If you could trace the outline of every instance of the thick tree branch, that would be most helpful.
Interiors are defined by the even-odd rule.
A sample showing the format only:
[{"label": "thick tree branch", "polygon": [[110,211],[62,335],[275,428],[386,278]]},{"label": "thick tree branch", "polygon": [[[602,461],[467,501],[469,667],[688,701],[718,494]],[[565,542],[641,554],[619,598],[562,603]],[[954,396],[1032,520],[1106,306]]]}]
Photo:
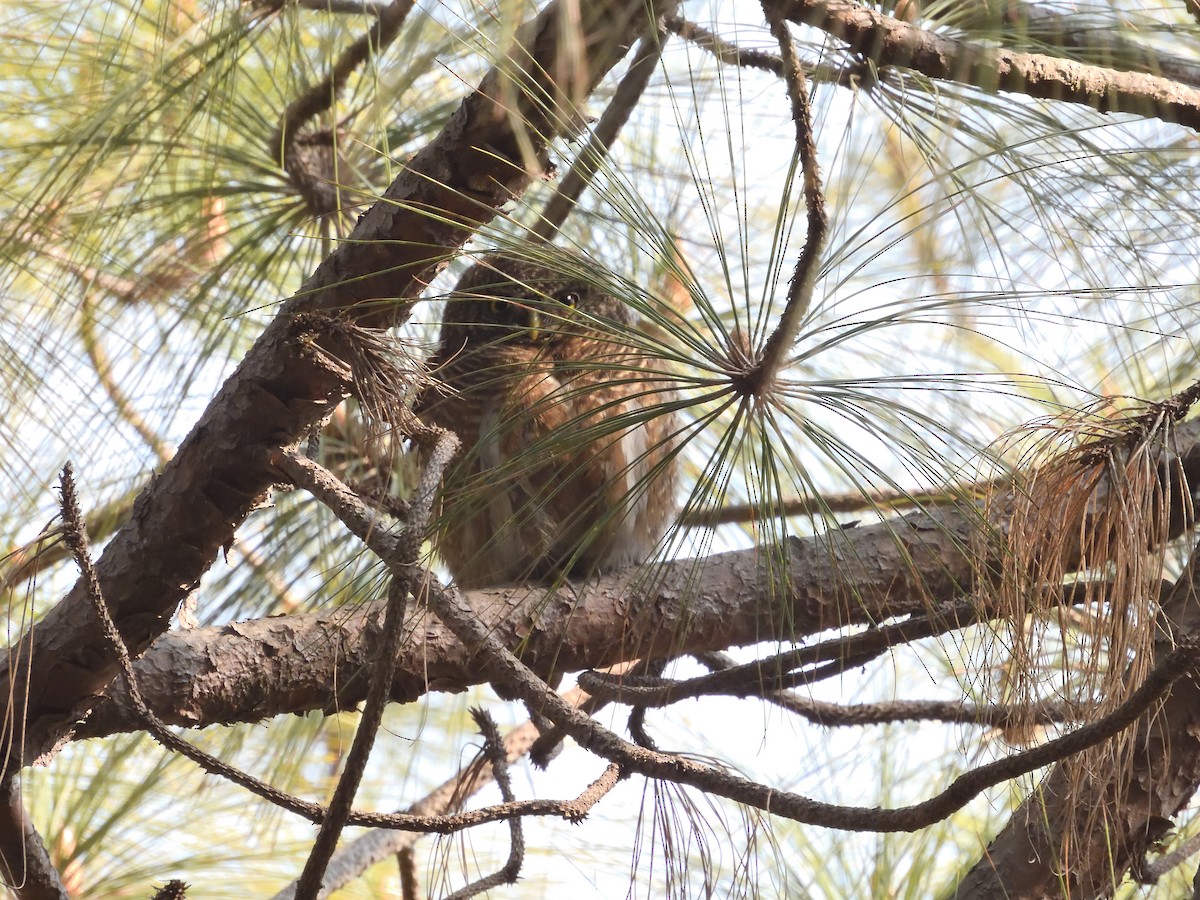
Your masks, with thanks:
[{"label": "thick tree branch", "polygon": [[54,866],[43,842],[27,813],[23,800],[19,777],[13,776],[0,781],[0,881],[12,890],[12,895],[23,900],[69,900],[69,895],[58,872]]},{"label": "thick tree branch", "polygon": [[[571,105],[586,96],[646,26],[646,7],[640,0],[588,3],[576,21],[554,2],[521,29],[506,57],[464,102],[435,140],[420,152],[281,312],[219,392],[171,462],[139,498],[130,521],[116,534],[97,563],[97,573],[124,642],[136,656],[166,629],[177,606],[195,587],[251,510],[261,504],[277,475],[268,463],[269,451],[295,442],[339,403],[350,385],[348,368],[333,363],[292,329],[292,318],[307,310],[335,310],[366,325],[402,320],[432,271],[503,204],[526,189],[544,144],[568,122]],[[25,752],[8,756],[7,771],[53,752],[117,673],[115,653],[90,624],[85,591],[79,584],[30,632],[10,647],[0,668],[5,742]],[[584,58],[563,52],[566,46],[587,48]]]},{"label": "thick tree branch", "polygon": [[1157,75],[1193,87],[1200,87],[1200,67],[1192,60],[1168,54],[1136,39],[1143,36],[1153,40],[1154,30],[1139,35],[1139,21],[1124,22],[1114,16],[1115,10],[1077,6],[1065,14],[1046,5],[1009,0],[1002,6],[985,3],[974,4],[959,11],[976,14],[977,18],[956,18],[955,22],[971,29],[999,32],[1001,42],[1015,39],[1061,51],[1061,55],[1115,68]]},{"label": "thick tree branch", "polygon": [[[888,534],[859,528],[871,561],[859,567],[831,564],[817,541],[793,545],[790,589],[793,601],[791,619],[762,577],[759,552],[742,551],[671,563],[655,574],[651,591],[641,570],[616,573],[549,594],[542,588],[479,590],[468,595],[479,618],[506,646],[522,648],[521,659],[546,680],[562,672],[610,665],[639,656],[664,656],[771,640],[786,640],[840,624],[863,624],[887,615],[885,608],[923,610],[928,598],[919,591],[920,574],[903,575],[905,544],[896,545]],[[377,644],[381,601],[353,611],[282,617],[167,633],[137,663],[139,681],[153,708],[168,722],[192,726],[249,721],[301,710],[350,708],[362,700],[367,686],[361,674]],[[392,701],[409,703],[431,690],[460,691],[489,679],[479,660],[434,618],[412,621],[392,685]],[[969,566],[952,536],[926,519],[911,532],[913,547],[930,567],[941,566],[939,551],[959,557],[963,579],[970,581]],[[75,732],[81,739],[139,726],[124,715],[124,690],[114,683],[107,697]],[[869,597],[850,601],[851,583],[844,577],[858,575]],[[947,578],[939,593],[954,596],[960,588]],[[900,568],[883,573],[874,566],[884,560]]]},{"label": "thick tree branch", "polygon": [[924,801],[905,807],[889,809],[850,807],[826,803],[760,784],[683,756],[661,753],[631,744],[567,704],[497,641],[453,588],[443,590],[431,585],[427,597],[431,608],[469,646],[479,647],[492,682],[552,720],[581,746],[627,771],[691,787],[803,823],[854,831],[914,831],[945,818],[987,788],[1035,770],[1109,740],[1134,723],[1169,691],[1172,684],[1193,674],[1200,665],[1200,639],[1192,638],[1163,657],[1140,685],[1111,714],[1073,732],[1007,758],[983,765],[959,776],[942,792]]},{"label": "thick tree branch", "polygon": [[[789,641],[833,627],[861,624],[928,610],[971,589],[980,562],[995,567],[1005,522],[1002,503],[996,502],[996,537],[991,563],[971,549],[984,525],[979,508],[962,507],[910,514],[880,523],[793,541],[778,551],[787,553],[789,568],[774,583],[763,576],[763,548],[667,563],[650,577],[643,571],[620,572],[553,592],[534,587],[474,591],[467,597],[483,624],[507,647],[522,647],[521,660],[546,680],[556,672],[602,667],[629,659],[705,651],[771,640]],[[366,695],[362,672],[376,650],[382,605],[366,604],[351,614],[298,615],[164,634],[137,664],[138,679],[153,709],[168,723],[196,726],[257,720],[288,712],[352,707]],[[462,690],[489,677],[451,634],[432,618],[414,620],[406,634],[390,698],[408,703],[430,690]],[[1200,421],[1174,429],[1171,450],[1159,450],[1158,474],[1172,497],[1172,535],[1182,533],[1191,500],[1181,486],[1200,483]],[[113,684],[108,697],[78,729],[78,737],[91,737],[139,727],[126,716],[122,687]]]},{"label": "thick tree branch", "polygon": [[881,66],[897,66],[916,70],[931,78],[957,81],[989,91],[1008,91],[1032,97],[1085,105],[1104,113],[1123,112],[1152,117],[1200,131],[1200,90],[1154,75],[1128,72],[1046,56],[974,44],[927,31],[845,0],[785,0],[780,5],[788,19],[816,27],[846,42],[852,52],[860,54]]}]

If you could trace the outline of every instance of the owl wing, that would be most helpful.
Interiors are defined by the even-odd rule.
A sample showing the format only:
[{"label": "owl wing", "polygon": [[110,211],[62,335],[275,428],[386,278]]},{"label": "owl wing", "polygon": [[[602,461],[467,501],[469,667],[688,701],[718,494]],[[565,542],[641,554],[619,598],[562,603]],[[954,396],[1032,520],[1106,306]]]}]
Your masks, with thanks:
[{"label": "owl wing", "polygon": [[644,386],[627,371],[573,369],[560,378],[543,370],[522,377],[511,395],[515,405],[513,426],[504,437],[503,455],[511,461],[521,458],[522,489],[536,509],[546,510],[546,522],[553,532],[545,535],[545,552],[556,571],[574,555],[576,570],[594,566],[605,569],[640,561],[646,554],[644,516],[647,477],[663,450],[650,439],[653,422],[635,421]]},{"label": "owl wing", "polygon": [[487,549],[480,555],[491,581],[499,573],[501,581],[545,576],[556,542],[560,530],[553,509],[545,505],[557,476],[557,457],[548,449],[569,416],[556,400],[562,385],[546,369],[531,362],[523,375],[504,380],[505,394],[482,402],[478,422],[477,441],[472,452],[476,457],[473,477],[480,480],[478,492],[490,499],[471,525],[470,544]]},{"label": "owl wing", "polygon": [[569,394],[561,381],[545,368],[537,367],[514,379],[506,400],[499,411],[498,456],[513,468],[514,477],[531,497],[547,495],[545,479],[554,477],[553,470],[561,463],[562,451],[555,446],[557,441],[564,439],[574,414]]}]

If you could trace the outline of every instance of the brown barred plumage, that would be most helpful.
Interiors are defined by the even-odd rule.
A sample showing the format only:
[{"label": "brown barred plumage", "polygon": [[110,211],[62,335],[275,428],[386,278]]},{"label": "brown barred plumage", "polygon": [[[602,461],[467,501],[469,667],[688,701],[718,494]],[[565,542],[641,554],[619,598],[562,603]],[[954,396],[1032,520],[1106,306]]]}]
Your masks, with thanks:
[{"label": "brown barred plumage", "polygon": [[462,454],[445,481],[437,549],[459,586],[470,588],[611,570],[646,560],[669,526],[676,509],[675,416],[661,407],[672,399],[662,365],[629,344],[637,334],[628,308],[588,280],[568,278],[541,265],[492,255],[473,267],[445,306],[439,348],[431,361],[432,375],[441,386],[428,388],[416,409],[427,422],[454,430],[463,442]]}]

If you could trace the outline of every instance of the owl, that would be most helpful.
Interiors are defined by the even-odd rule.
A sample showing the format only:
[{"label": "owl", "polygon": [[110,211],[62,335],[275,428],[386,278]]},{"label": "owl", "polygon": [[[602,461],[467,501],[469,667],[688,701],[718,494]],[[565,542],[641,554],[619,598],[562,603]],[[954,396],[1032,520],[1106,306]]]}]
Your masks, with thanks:
[{"label": "owl", "polygon": [[[661,363],[646,355],[630,309],[586,277],[572,278],[538,264],[493,254],[472,267],[445,304],[438,348],[429,362],[435,385],[427,389],[415,407],[423,421],[453,430],[463,443],[459,458],[445,477],[436,547],[459,587],[471,588],[602,572],[641,562],[650,555],[670,524],[677,507],[676,422],[668,407],[673,398]],[[571,267],[583,272],[580,259]]]}]

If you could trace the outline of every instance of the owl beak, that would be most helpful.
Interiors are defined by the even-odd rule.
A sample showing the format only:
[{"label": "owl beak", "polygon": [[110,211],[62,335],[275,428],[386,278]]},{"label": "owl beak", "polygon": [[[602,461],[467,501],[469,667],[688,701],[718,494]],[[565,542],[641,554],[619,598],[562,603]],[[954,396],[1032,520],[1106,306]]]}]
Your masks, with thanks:
[{"label": "owl beak", "polygon": [[540,312],[536,309],[529,309],[529,331],[528,329],[529,340],[534,343],[538,342],[541,335],[540,320]]}]

